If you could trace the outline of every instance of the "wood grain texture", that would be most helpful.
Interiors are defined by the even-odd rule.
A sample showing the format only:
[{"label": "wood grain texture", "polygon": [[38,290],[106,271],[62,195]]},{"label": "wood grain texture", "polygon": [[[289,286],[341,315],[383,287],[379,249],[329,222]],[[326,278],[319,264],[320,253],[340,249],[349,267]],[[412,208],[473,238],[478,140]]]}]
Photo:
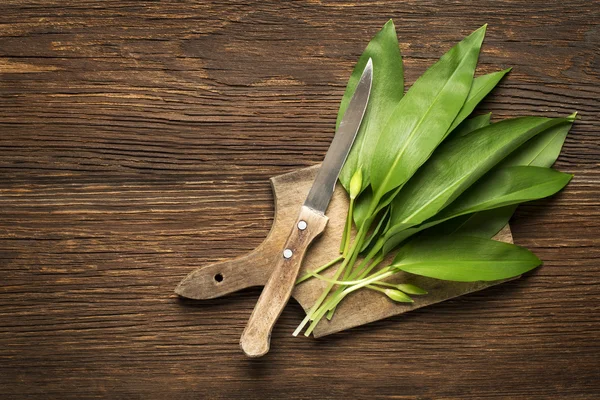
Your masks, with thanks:
[{"label": "wood grain texture", "polygon": [[[263,398],[549,398],[596,399],[600,392],[600,238],[600,116],[600,18],[598,1],[496,1],[258,2],[6,0],[0,4],[0,391],[1,399],[42,398]],[[558,116],[581,112],[555,167],[576,176],[565,190],[551,199],[521,206],[512,222],[515,243],[532,249],[546,264],[524,278],[454,300],[318,340],[293,338],[289,333],[303,317],[300,305],[289,304],[272,334],[279,345],[261,360],[249,361],[238,350],[238,340],[258,296],[256,289],[202,303],[179,301],[172,290],[182,277],[198,266],[243,255],[260,244],[269,231],[274,208],[268,178],[321,161],[332,138],[338,104],[353,65],[369,39],[390,17],[395,18],[409,85],[450,46],[484,22],[489,24],[478,73],[515,67],[479,110],[494,113],[493,120],[520,115]]]},{"label": "wood grain texture", "polygon": [[[181,281],[175,290],[178,295],[191,299],[202,300],[215,298],[257,285],[264,286],[268,279],[272,279],[272,273],[281,256],[282,249],[286,248],[286,236],[297,223],[298,213],[316,177],[320,164],[311,167],[300,169],[271,179],[275,206],[273,224],[265,240],[253,251],[236,259],[205,265],[193,271]],[[401,283],[411,283],[430,292],[427,296],[415,296],[413,303],[398,303],[377,292],[366,290],[358,291],[348,296],[336,309],[335,317],[330,321],[323,319],[312,334],[317,338],[407,312],[492,286],[505,281],[487,282],[450,282],[412,275],[401,272],[387,281]],[[331,221],[326,230],[311,247],[302,264],[299,277],[318,268],[339,256],[339,246],[349,205],[348,195],[338,182],[327,211],[327,215]],[[329,284],[321,280],[311,279],[295,287],[292,296],[307,313]],[[506,242],[514,242],[508,225],[496,235],[495,239]],[[386,266],[392,264],[395,253],[391,253],[380,265]],[[321,273],[333,278],[335,267]]]}]

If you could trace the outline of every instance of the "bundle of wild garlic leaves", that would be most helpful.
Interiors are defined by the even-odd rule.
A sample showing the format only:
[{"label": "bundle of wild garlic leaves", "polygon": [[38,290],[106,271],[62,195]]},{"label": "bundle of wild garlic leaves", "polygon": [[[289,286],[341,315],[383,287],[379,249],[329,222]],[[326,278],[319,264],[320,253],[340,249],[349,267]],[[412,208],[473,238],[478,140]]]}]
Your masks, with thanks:
[{"label": "bundle of wild garlic leaves", "polygon": [[[337,123],[342,118],[368,59],[373,59],[374,75],[369,104],[357,137],[339,178],[351,199],[339,257],[300,278],[298,283],[314,277],[329,283],[296,331],[295,336],[310,323],[305,332],[307,337],[323,317],[332,318],[337,305],[349,294],[360,289],[379,291],[396,302],[413,302],[411,295],[425,295],[426,291],[413,285],[387,283],[386,279],[401,271],[437,279],[463,282],[500,280],[517,276],[542,264],[534,254],[521,247],[490,239],[505,226],[519,203],[550,196],[564,187],[573,176],[550,168],[558,156],[576,114],[563,118],[521,117],[490,123],[491,114],[469,117],[477,105],[499,82],[509,69],[473,78],[486,29],[485,24],[452,48],[432,66],[404,93],[403,65],[394,25],[391,19],[371,41],[355,66],[341,103]],[[321,272],[340,263],[332,277],[321,276]],[[391,252],[397,252],[391,265],[380,265]],[[357,229],[353,239],[351,234],[353,223]]]}]

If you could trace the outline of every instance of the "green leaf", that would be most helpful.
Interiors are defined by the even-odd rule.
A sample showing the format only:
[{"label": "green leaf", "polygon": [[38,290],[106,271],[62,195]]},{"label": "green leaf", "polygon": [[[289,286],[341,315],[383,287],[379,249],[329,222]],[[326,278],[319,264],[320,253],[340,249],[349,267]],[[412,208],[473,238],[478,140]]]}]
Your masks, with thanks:
[{"label": "green leaf", "polygon": [[572,126],[577,113],[574,113],[563,123],[548,129],[530,140],[509,156],[499,165],[503,167],[515,165],[527,165],[545,167],[550,167],[554,164],[560,153],[567,135]]},{"label": "green leaf", "polygon": [[[551,167],[558,157],[564,142],[573,122],[570,119],[567,123],[560,124],[545,131],[531,139],[501,162],[496,168],[501,168],[513,165],[526,165],[544,167]],[[441,233],[456,234],[490,238],[497,234],[509,221],[517,207],[516,204],[489,210],[481,211],[472,214],[449,220],[430,230]],[[572,114],[569,118],[575,118],[576,114]]]},{"label": "green leaf", "polygon": [[499,82],[511,69],[511,68],[481,76],[474,79],[468,97],[448,131],[450,133],[472,113],[475,108],[496,86]]},{"label": "green leaf", "polygon": [[354,208],[353,218],[356,226],[359,227],[363,224],[368,216],[369,207],[373,198],[373,194],[371,188],[367,187],[359,196],[356,200]]},{"label": "green leaf", "polygon": [[495,165],[529,139],[547,129],[565,122],[565,118],[522,117],[498,122],[461,137],[454,138],[442,144],[429,160],[404,187],[392,202],[391,224],[387,236],[392,235],[400,231],[419,224],[432,217],[449,204]]},{"label": "green leaf", "polygon": [[470,90],[480,49],[485,33],[485,26],[483,26],[455,46],[443,56],[416,81],[397,106],[382,131],[372,156],[371,173],[371,183],[374,195],[374,200],[378,202],[384,194],[404,184],[427,159],[443,139],[462,107]]},{"label": "green leaf", "polygon": [[375,239],[379,238],[381,232],[387,229],[387,225],[389,221],[389,208],[387,208],[379,220],[375,228],[371,233],[364,241],[360,250],[361,254],[363,252],[373,244]]},{"label": "green leaf", "polygon": [[[357,227],[361,227],[369,216],[369,211],[373,198],[373,194],[372,190],[369,186],[361,195],[356,202],[354,213],[354,220]],[[377,206],[372,214],[374,217],[388,206],[400,190],[401,188],[399,187],[384,195],[377,205]]]},{"label": "green leaf", "polygon": [[351,178],[359,168],[363,171],[361,192],[370,183],[370,165],[375,146],[385,123],[403,96],[404,90],[404,83],[403,66],[394,24],[390,19],[370,42],[357,63],[350,78],[344,95],[341,102],[336,125],[336,130],[354,93],[360,77],[369,58],[373,59],[373,81],[368,106],[354,144],[340,173],[339,179],[343,186],[349,191]]},{"label": "green leaf", "polygon": [[479,237],[488,239],[493,237],[504,228],[510,219],[518,205],[516,204],[477,212],[450,219],[424,231],[422,235],[433,235],[437,236],[444,235],[458,235]]},{"label": "green leaf", "polygon": [[[572,122],[573,115],[565,119],[550,119],[530,117],[507,120],[486,127],[466,136],[453,138],[440,147],[428,162],[415,176],[396,198],[392,204],[392,213],[387,231],[384,238],[383,253],[387,254],[408,238],[421,231],[464,214],[453,215],[442,218],[434,215],[451,202],[453,197],[460,193],[464,188],[451,188],[442,189],[444,184],[451,186],[456,179],[448,178],[448,174],[462,163],[466,163],[470,167],[477,167],[477,160],[494,163],[498,162],[484,152],[488,147],[482,152],[478,150],[471,152],[479,146],[470,148],[470,141],[482,135],[500,141],[507,140],[511,143],[510,136],[515,135],[521,141],[529,135],[534,134],[545,126],[565,126],[564,121]],[[420,213],[421,217],[430,213],[429,220],[419,225],[409,220],[401,220],[402,214],[396,207],[415,207],[413,202],[419,198],[414,192],[419,189],[430,194],[420,194],[424,208]],[[455,146],[454,142],[466,144],[466,150],[459,150],[453,155],[446,155],[449,149]],[[441,164],[427,173],[427,168],[436,163],[436,159],[441,159]],[[531,156],[522,158],[535,162],[537,152],[531,152]],[[443,205],[441,201],[435,201],[435,196],[450,198]],[[519,132],[526,132],[525,136],[520,136]],[[447,191],[455,191],[450,197]],[[486,230],[491,227],[481,227],[481,230]],[[528,200],[542,198],[538,196]],[[502,214],[507,219],[505,210]],[[465,182],[457,181],[464,186]],[[486,171],[479,171],[478,175]],[[406,195],[410,189],[411,193]]]},{"label": "green leaf", "polygon": [[450,137],[455,137],[464,136],[476,130],[484,127],[490,124],[491,114],[492,113],[488,113],[468,119],[464,121],[454,129],[450,135]]},{"label": "green leaf", "polygon": [[402,230],[396,233],[386,235],[383,239],[384,243],[382,247],[382,251],[384,255],[388,254],[401,244],[414,235],[432,226],[436,225],[436,222],[431,224],[424,224],[420,226],[412,227]]},{"label": "green leaf", "polygon": [[[433,227],[446,221],[455,219],[461,216],[487,210],[514,205],[524,202],[550,196],[562,189],[571,179],[572,175],[559,172],[549,168],[526,166],[516,166],[504,168],[495,169],[466,191],[454,202],[430,219],[420,225],[401,230],[391,234],[389,230],[385,237],[384,254],[386,254],[409,237],[428,228],[431,234],[452,234],[470,219],[466,218],[453,223],[440,229]],[[489,230],[494,231],[489,237],[493,237],[507,222],[498,227],[499,221],[493,216],[485,215],[489,220],[484,219],[472,221],[470,223],[480,222],[483,226],[479,230]],[[507,214],[507,210],[503,209],[502,216],[510,218]],[[462,233],[469,232],[463,226]]]},{"label": "green leaf", "polygon": [[529,166],[514,166],[503,168],[495,169],[461,195],[459,199],[451,204],[438,214],[434,219],[447,219],[452,217],[524,202],[550,196],[562,189],[571,180],[572,176],[549,168]]},{"label": "green leaf", "polygon": [[526,249],[515,245],[492,240],[465,236],[452,236],[440,238],[418,238],[411,241],[401,248],[394,260],[392,266],[397,269],[414,274],[437,279],[464,282],[501,280],[518,276],[540,265],[541,261],[532,253]]}]

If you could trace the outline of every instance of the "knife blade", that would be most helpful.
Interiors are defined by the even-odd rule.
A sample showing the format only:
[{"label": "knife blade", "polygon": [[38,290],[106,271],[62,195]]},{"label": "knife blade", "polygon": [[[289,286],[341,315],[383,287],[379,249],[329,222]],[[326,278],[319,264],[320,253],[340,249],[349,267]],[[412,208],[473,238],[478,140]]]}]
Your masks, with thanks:
[{"label": "knife blade", "polygon": [[322,164],[297,218],[275,267],[256,304],[240,340],[240,345],[244,353],[250,357],[261,357],[269,351],[272,329],[288,301],[290,297],[304,256],[311,242],[322,233],[329,219],[325,214],[333,193],[338,176],[351,148],[362,121],[368,102],[372,84],[373,70],[373,60],[369,59],[367,63]]}]

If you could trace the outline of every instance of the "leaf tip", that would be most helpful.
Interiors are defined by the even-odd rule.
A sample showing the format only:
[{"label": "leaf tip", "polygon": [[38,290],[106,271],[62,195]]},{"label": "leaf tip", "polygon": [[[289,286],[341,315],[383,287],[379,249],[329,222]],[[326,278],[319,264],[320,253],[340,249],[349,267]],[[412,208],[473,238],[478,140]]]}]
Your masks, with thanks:
[{"label": "leaf tip", "polygon": [[579,119],[578,114],[578,112],[575,112],[573,113],[566,118],[569,122],[573,122],[577,119]]},{"label": "leaf tip", "polygon": [[470,40],[474,40],[476,44],[477,42],[479,48],[480,44],[481,43],[482,43],[485,37],[486,32],[487,28],[487,24],[485,24],[476,30],[470,35],[469,36]]},{"label": "leaf tip", "polygon": [[395,25],[392,18],[390,18],[383,26],[381,29],[381,32],[388,31],[393,31],[395,35],[396,31]]},{"label": "leaf tip", "polygon": [[526,249],[525,249],[531,256],[532,265],[526,272],[530,271],[542,265],[543,265],[543,261],[534,253]]}]

